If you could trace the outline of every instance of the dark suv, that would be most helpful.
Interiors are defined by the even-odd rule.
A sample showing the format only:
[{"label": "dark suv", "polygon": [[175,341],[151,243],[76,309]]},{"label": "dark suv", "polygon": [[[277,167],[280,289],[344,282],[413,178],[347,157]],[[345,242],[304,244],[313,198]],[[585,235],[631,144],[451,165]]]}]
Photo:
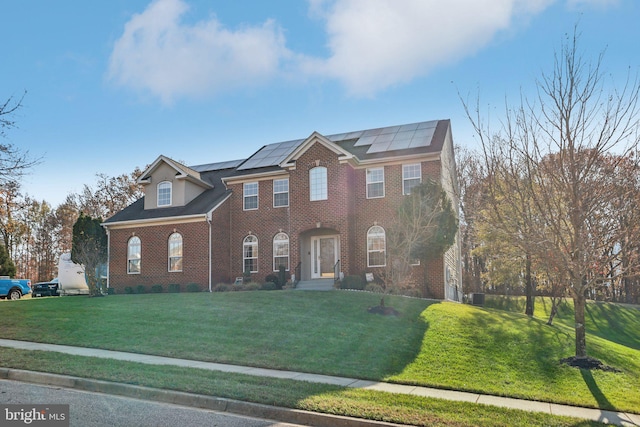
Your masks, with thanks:
[{"label": "dark suv", "polygon": [[58,291],[59,284],[57,277],[49,282],[39,282],[32,286],[32,297],[57,296],[59,296]]}]

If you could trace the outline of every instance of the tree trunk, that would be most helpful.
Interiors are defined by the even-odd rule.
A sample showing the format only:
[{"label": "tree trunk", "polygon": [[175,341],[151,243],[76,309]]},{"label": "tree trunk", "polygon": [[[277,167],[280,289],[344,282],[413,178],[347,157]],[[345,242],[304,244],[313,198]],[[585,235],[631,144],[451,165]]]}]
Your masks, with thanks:
[{"label": "tree trunk", "polygon": [[626,275],[623,278],[624,287],[624,291],[625,295],[624,302],[629,303],[633,303],[631,278]]},{"label": "tree trunk", "polygon": [[551,313],[549,313],[549,320],[547,320],[547,325],[552,326],[553,324],[553,320],[556,316],[557,313],[558,315],[558,307],[562,301],[562,298],[560,298],[552,296],[551,299]]},{"label": "tree trunk", "polygon": [[585,317],[586,298],[583,290],[575,293],[574,297],[575,327],[575,356],[579,358],[583,358],[587,357],[586,344]]},{"label": "tree trunk", "polygon": [[525,314],[528,316],[533,316],[534,312],[534,296],[533,283],[531,271],[531,257],[529,253],[527,253],[525,263],[525,285],[526,301],[526,305]]}]

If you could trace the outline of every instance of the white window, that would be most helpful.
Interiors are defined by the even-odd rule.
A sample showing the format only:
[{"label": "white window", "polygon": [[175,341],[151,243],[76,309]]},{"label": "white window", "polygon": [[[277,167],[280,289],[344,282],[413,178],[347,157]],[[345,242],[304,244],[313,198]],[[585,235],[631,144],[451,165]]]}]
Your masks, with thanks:
[{"label": "white window", "polygon": [[183,240],[181,234],[177,233],[173,233],[169,238],[168,243],[168,252],[169,256],[168,260],[169,272],[181,272],[183,269]]},{"label": "white window", "polygon": [[287,234],[282,232],[274,235],[273,243],[274,271],[279,271],[280,265],[284,266],[286,271],[289,271],[289,238]]},{"label": "white window", "polygon": [[278,179],[273,181],[273,203],[274,207],[284,207],[289,206],[289,179],[288,178],[284,179]]},{"label": "white window", "polygon": [[321,167],[316,167],[310,170],[309,174],[310,192],[310,201],[325,200],[328,198],[327,189],[327,168],[319,166]]},{"label": "white window", "polygon": [[384,167],[378,168],[371,168],[366,170],[366,188],[367,198],[380,198],[385,196],[384,179]]},{"label": "white window", "polygon": [[386,239],[385,230],[379,226],[372,226],[367,233],[367,263],[368,267],[381,267],[386,265]]},{"label": "white window", "polygon": [[250,235],[244,239],[243,244],[243,272],[249,272],[253,273],[258,271],[258,240],[256,236]]},{"label": "white window", "polygon": [[163,181],[158,184],[157,189],[157,207],[170,206],[172,203],[172,183],[168,181]]},{"label": "white window", "polygon": [[403,194],[407,195],[411,194],[411,189],[421,183],[421,164],[411,164],[409,165],[403,165]]},{"label": "white window", "polygon": [[254,182],[250,183],[243,183],[243,198],[244,196],[243,209],[246,210],[254,210],[258,209],[258,182]]},{"label": "white window", "polygon": [[139,237],[134,236],[129,239],[127,247],[127,274],[140,274],[141,270],[141,241]]}]

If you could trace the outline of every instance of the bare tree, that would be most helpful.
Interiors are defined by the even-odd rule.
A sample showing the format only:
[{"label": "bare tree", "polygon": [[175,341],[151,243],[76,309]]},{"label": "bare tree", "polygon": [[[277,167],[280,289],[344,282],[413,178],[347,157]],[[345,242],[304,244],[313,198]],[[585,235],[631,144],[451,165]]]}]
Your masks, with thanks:
[{"label": "bare tree", "polygon": [[[537,83],[538,94],[534,100],[522,99],[516,108],[507,107],[501,130],[494,135],[481,120],[479,109],[474,116],[467,111],[488,153],[498,142],[522,164],[525,189],[530,200],[536,222],[530,229],[529,246],[540,256],[566,273],[567,289],[574,302],[575,320],[575,358],[582,359],[587,357],[585,325],[585,307],[587,295],[611,273],[606,268],[618,254],[611,251],[620,241],[620,230],[613,221],[606,221],[606,213],[611,211],[614,195],[609,186],[611,175],[619,165],[603,166],[602,158],[614,148],[624,157],[638,146],[639,113],[638,104],[640,89],[638,79],[629,77],[622,88],[607,90],[601,69],[602,55],[593,63],[587,62],[578,51],[577,31],[562,44],[560,53],[556,54],[552,73],[544,74]],[[638,265],[628,265],[626,269],[633,269]],[[623,270],[619,269],[614,274],[621,274]]]},{"label": "bare tree", "polygon": [[133,172],[113,177],[103,174],[96,174],[97,182],[94,188],[85,184],[81,193],[77,197],[77,202],[79,210],[90,216],[97,217],[108,218],[143,196],[144,193],[141,186],[137,183],[137,179],[143,172],[137,167]]},{"label": "bare tree", "polygon": [[[8,183],[15,182],[27,172],[27,170],[39,163],[39,160],[30,158],[28,151],[19,149],[8,143],[0,143],[0,187],[5,187]],[[17,111],[21,108],[24,94],[18,100],[12,96],[7,99],[4,103],[0,105],[0,138],[4,139],[8,136],[7,131],[17,126],[14,117]]]},{"label": "bare tree", "polygon": [[478,292],[483,292],[482,275],[486,267],[486,260],[479,254],[478,249],[481,241],[478,235],[478,226],[481,212],[485,208],[488,188],[486,170],[480,153],[461,147],[456,147],[456,160],[458,175],[459,191],[458,198],[460,202],[460,231],[463,273],[463,293]]}]

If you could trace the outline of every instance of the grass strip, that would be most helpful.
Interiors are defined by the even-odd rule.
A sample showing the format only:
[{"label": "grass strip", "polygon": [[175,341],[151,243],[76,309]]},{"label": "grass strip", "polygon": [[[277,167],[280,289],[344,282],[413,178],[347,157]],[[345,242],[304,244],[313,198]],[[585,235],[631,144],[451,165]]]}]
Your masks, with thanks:
[{"label": "grass strip", "polygon": [[329,385],[247,375],[177,367],[149,365],[88,357],[66,355],[58,353],[0,348],[0,358],[3,367],[38,371],[198,394],[228,398],[276,406],[404,424],[423,426],[515,426],[569,426],[573,427],[602,426],[601,423],[551,415],[462,402],[455,402],[417,396],[395,394],[366,390],[350,389]]},{"label": "grass strip", "polygon": [[558,363],[574,353],[573,314],[570,304],[564,304],[552,327],[545,324],[549,305],[539,298],[535,316],[531,319],[520,312],[519,299],[498,301],[487,298],[486,308],[452,303],[388,296],[385,303],[399,311],[401,316],[381,316],[368,313],[367,307],[379,304],[380,295],[362,292],[320,292],[275,291],[266,292],[118,295],[101,298],[72,297],[23,300],[2,303],[3,324],[0,337],[133,352],[189,359],[419,385],[638,413],[640,406],[640,310],[609,304],[587,304],[587,345],[589,354],[622,372],[584,371]]}]

